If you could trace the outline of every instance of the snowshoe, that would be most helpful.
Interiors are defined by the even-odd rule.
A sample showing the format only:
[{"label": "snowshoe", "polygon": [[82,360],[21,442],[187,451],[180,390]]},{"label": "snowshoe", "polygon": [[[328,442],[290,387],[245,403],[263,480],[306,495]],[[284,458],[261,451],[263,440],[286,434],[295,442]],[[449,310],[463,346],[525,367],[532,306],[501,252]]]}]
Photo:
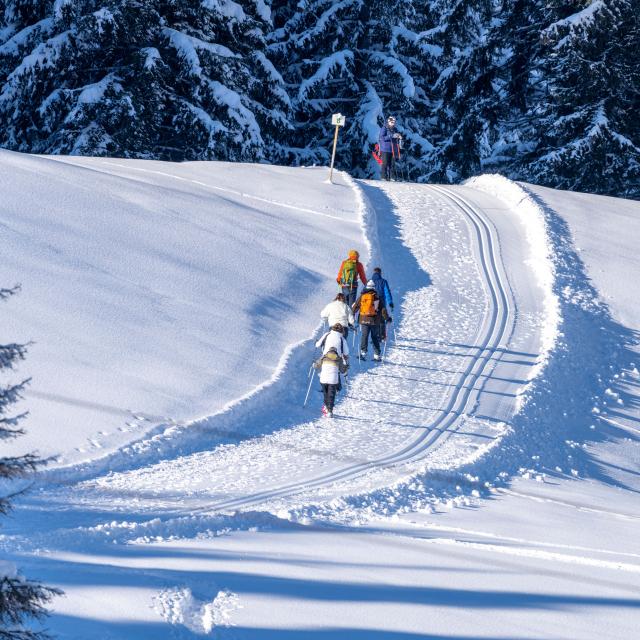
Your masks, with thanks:
[{"label": "snowshoe", "polygon": [[373,359],[374,361],[378,362],[382,360],[382,358],[380,354],[374,354]]}]

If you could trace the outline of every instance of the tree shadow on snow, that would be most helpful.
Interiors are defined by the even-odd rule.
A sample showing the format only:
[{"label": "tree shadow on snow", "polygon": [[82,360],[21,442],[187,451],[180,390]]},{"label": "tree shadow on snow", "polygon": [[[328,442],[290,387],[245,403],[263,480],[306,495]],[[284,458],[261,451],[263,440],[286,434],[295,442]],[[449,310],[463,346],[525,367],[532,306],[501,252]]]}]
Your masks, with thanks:
[{"label": "tree shadow on snow", "polygon": [[[375,582],[365,582],[285,576],[242,568],[245,562],[272,562],[271,556],[235,554],[213,549],[150,548],[146,547],[104,549],[105,557],[97,560],[93,553],[89,562],[81,562],[81,557],[60,559],[44,556],[29,559],[26,565],[30,575],[62,588],[71,596],[76,588],[81,592],[94,586],[105,590],[106,603],[110,594],[126,589],[144,594],[150,607],[160,593],[189,588],[196,606],[212,602],[222,588],[238,595],[242,605],[250,597],[273,598],[274,602],[327,603],[395,604],[447,608],[485,616],[489,611],[556,611],[577,613],[596,609],[639,610],[639,597],[594,596],[571,593],[556,593],[450,587],[441,585],[441,577],[428,575],[433,571],[442,572],[443,566],[434,567],[423,560],[421,566],[403,568],[423,572],[425,581],[435,581],[437,586]],[[78,637],[143,638],[171,637],[172,629],[184,638],[202,637],[189,631],[178,615],[173,617],[174,626],[164,621],[158,611],[158,621],[137,622],[135,611],[131,614],[132,621],[108,619],[112,614],[107,608],[103,619],[97,620],[88,615],[74,626],[74,617],[54,614],[50,621],[51,630],[64,633],[71,627]],[[234,627],[227,630],[219,626],[215,631],[216,638],[259,639],[308,637],[312,640],[337,637],[352,638],[439,638],[443,640],[458,640],[461,636],[437,636],[391,631],[333,627],[324,627],[319,623],[318,628],[276,629]],[[298,568],[307,563],[281,553],[278,561]],[[233,569],[206,564],[207,560],[233,562]],[[501,563],[509,571],[523,569],[518,561]],[[378,563],[379,575],[384,575],[385,565]],[[494,640],[488,637],[474,636],[475,640]],[[446,571],[466,570],[447,566]],[[482,562],[481,573],[485,574],[487,567]],[[500,572],[498,563],[490,571]],[[169,559],[171,568],[161,565]],[[159,564],[151,563],[155,557]]]}]

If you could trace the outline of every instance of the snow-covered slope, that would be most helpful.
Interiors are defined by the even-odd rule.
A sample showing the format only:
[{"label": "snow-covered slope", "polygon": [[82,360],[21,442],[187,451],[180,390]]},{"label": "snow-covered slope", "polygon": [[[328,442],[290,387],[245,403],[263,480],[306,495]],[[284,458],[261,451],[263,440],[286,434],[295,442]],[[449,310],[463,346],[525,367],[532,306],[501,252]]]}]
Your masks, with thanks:
[{"label": "snow-covered slope", "polygon": [[3,232],[3,287],[21,283],[21,294],[12,298],[0,317],[0,331],[7,341],[34,341],[21,374],[33,378],[26,398],[30,416],[25,425],[29,435],[14,442],[16,448],[60,456],[60,464],[95,458],[169,421],[183,421],[214,413],[273,378],[291,346],[312,336],[319,323],[319,309],[334,296],[337,264],[351,246],[367,254],[356,197],[343,178],[337,175],[337,185],[326,185],[324,169],[294,170],[276,167],[215,163],[170,164],[106,159],[39,157],[0,151],[0,213]]},{"label": "snow-covered slope", "polygon": [[[591,216],[603,208],[603,199],[584,195],[564,218],[575,197],[487,176],[461,187],[353,182],[326,185],[324,172],[209,163],[177,165],[92,159],[38,158],[5,154],[14,202],[3,213],[12,232],[12,265],[25,255],[23,289],[45,277],[59,283],[63,263],[77,284],[60,288],[71,308],[75,294],[118,290],[124,307],[140,294],[137,285],[116,287],[111,277],[127,245],[136,248],[148,270],[133,268],[127,277],[160,287],[148,274],[170,248],[189,298],[174,291],[170,337],[165,323],[122,326],[119,314],[93,313],[99,326],[137,333],[138,364],[146,366],[151,383],[136,398],[155,403],[162,389],[200,399],[202,410],[160,414],[180,417],[209,414],[193,423],[160,419],[128,445],[86,450],[84,463],[43,475],[36,490],[21,500],[15,520],[7,523],[0,547],[27,572],[66,589],[48,626],[63,638],[294,638],[583,639],[631,637],[639,622],[640,550],[638,543],[638,373],[635,365],[636,305],[590,273],[602,268],[608,242],[590,233]],[[308,409],[302,409],[317,313],[334,290],[335,266],[351,244],[372,255],[392,284],[396,307],[384,364],[353,363],[348,390],[339,400],[334,421],[319,419],[320,397],[313,391]],[[61,249],[40,255],[27,240],[38,237],[37,215],[20,235],[18,223],[31,217],[14,185],[41,164],[61,199],[87,176],[102,203],[119,199],[128,233],[107,233],[96,214],[52,234]],[[238,335],[252,344],[251,359],[273,363],[251,381],[237,381],[235,372],[248,358],[228,333],[217,334],[204,356],[189,339],[203,333],[198,312],[213,318],[221,300],[238,316]],[[622,217],[614,268],[639,277],[631,252],[637,204],[605,201],[629,212]],[[223,273],[232,254],[248,262],[255,253],[264,263],[243,282],[263,276],[269,298],[212,273]],[[65,330],[48,304],[23,293],[6,307],[37,327],[34,315]],[[90,371],[105,365],[98,333],[86,329],[75,353]],[[217,388],[194,392],[191,360],[219,380]],[[160,232],[154,210],[181,212],[171,235]],[[83,247],[92,241],[91,256],[111,257],[93,279]],[[196,262],[183,260],[187,242],[199,246],[205,229],[210,253],[201,247]],[[285,289],[287,306],[254,322],[256,309],[269,308]],[[56,362],[31,356],[43,376]],[[78,364],[60,348],[57,354],[74,375]],[[170,340],[185,340],[185,354],[177,347],[156,351]],[[77,422],[79,438],[101,426]],[[579,259],[572,241],[590,237]],[[65,462],[80,460],[70,438]],[[311,286],[296,287],[297,277],[315,279]],[[297,248],[272,236],[308,243]],[[179,385],[166,372],[189,377]],[[15,318],[3,331],[21,330]],[[60,187],[70,171],[73,186]]]}]

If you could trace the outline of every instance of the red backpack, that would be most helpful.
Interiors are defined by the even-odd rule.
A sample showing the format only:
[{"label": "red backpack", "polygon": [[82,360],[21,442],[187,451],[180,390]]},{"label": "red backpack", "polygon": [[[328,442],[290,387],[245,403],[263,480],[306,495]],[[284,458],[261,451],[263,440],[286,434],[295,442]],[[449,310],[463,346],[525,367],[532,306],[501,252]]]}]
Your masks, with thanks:
[{"label": "red backpack", "polygon": [[382,159],[379,145],[380,144],[376,143],[373,150],[372,155],[373,157],[379,165],[382,165]]}]

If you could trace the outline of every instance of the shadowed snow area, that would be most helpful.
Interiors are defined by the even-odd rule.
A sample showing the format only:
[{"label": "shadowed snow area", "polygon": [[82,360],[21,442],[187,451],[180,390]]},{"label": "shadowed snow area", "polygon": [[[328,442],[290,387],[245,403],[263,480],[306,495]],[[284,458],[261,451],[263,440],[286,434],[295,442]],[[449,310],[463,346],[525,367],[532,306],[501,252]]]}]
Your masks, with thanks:
[{"label": "shadowed snow area", "polygon": [[318,310],[333,296],[336,265],[352,245],[367,255],[354,191],[337,175],[337,185],[326,185],[324,171],[212,163],[171,164],[128,160],[39,157],[0,151],[0,179],[4,287],[20,282],[23,292],[11,300],[11,309],[0,318],[2,334],[16,341],[34,341],[20,374],[34,378],[26,397],[30,416],[25,425],[29,435],[16,441],[11,450],[39,449],[43,455],[60,454],[59,465],[96,458],[170,420],[188,420],[215,412],[272,378],[288,346],[309,338],[318,326]]},{"label": "shadowed snow area", "polygon": [[[640,622],[639,408],[637,351],[640,311],[630,295],[620,295],[605,273],[640,275],[640,264],[630,248],[640,214],[638,204],[558,192],[484,175],[458,187],[354,181],[342,174],[335,185],[325,184],[326,171],[217,163],[170,163],[80,158],[44,158],[0,152],[8,204],[0,207],[9,241],[7,251],[10,279],[22,281],[24,291],[5,306],[1,330],[13,339],[35,339],[24,370],[37,376],[26,405],[33,410],[27,447],[41,442],[46,452],[61,451],[63,464],[41,475],[34,491],[20,499],[15,518],[5,523],[0,547],[24,572],[66,590],[47,626],[63,640],[152,638],[291,639],[583,640],[632,638]],[[311,383],[310,402],[303,408],[320,309],[334,296],[337,266],[351,247],[360,249],[368,274],[379,264],[392,289],[395,305],[383,364],[354,359],[333,420],[321,418],[317,379]],[[615,223],[613,258],[591,216],[606,209]],[[68,439],[50,423],[56,417],[69,419]]]}]

